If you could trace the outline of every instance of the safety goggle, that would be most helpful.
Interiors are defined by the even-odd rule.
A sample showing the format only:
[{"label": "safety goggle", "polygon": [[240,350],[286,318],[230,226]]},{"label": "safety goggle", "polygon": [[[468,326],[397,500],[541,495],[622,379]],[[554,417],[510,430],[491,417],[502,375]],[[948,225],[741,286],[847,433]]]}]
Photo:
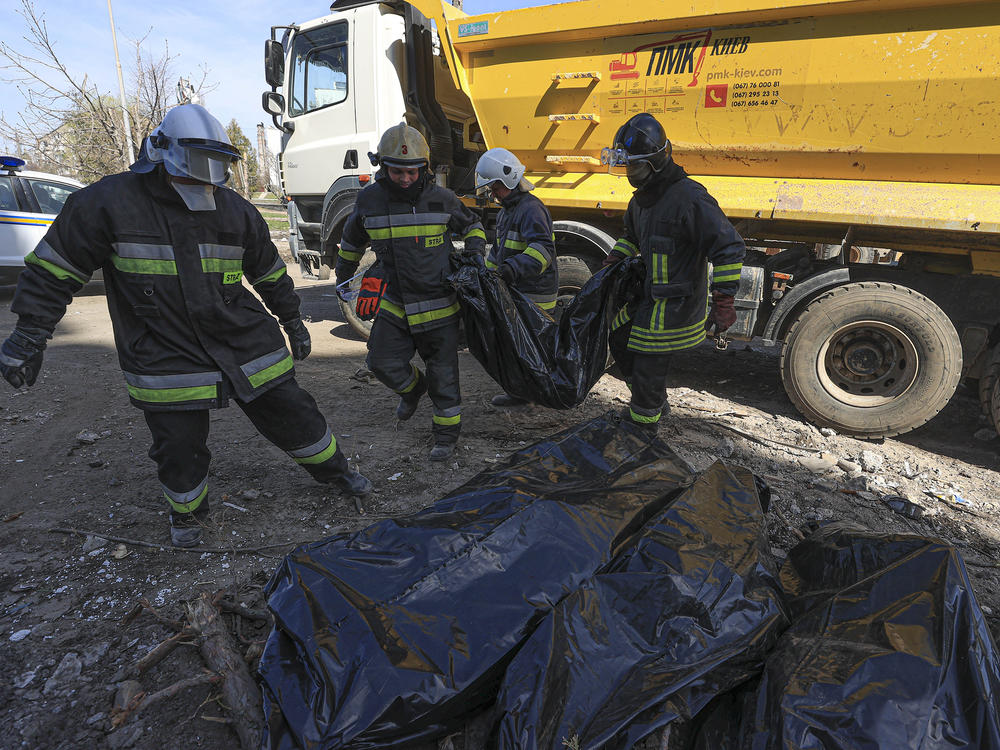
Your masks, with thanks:
[{"label": "safety goggle", "polygon": [[622,148],[603,148],[601,152],[601,163],[610,167],[625,167],[630,164],[649,159],[666,150],[666,145],[653,153],[636,155],[628,153],[626,149]]}]

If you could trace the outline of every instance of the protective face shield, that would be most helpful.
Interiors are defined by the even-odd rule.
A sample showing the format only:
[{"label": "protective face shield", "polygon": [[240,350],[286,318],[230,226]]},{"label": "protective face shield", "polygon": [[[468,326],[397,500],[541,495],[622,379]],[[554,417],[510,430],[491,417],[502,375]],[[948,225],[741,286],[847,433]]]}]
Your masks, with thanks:
[{"label": "protective face shield", "polygon": [[481,155],[477,163],[475,176],[476,180],[475,185],[477,193],[484,193],[488,191],[491,184],[498,181],[511,191],[519,187],[524,193],[534,189],[534,185],[523,177],[525,168],[511,152],[502,148],[493,148]]},{"label": "protective face shield", "polygon": [[633,187],[640,188],[669,163],[672,153],[671,145],[658,121],[647,113],[642,113],[631,118],[617,131],[612,148],[602,149],[601,162],[607,165],[611,174],[626,176]]},{"label": "protective face shield", "polygon": [[420,131],[401,123],[388,129],[382,136],[380,140],[377,154],[368,156],[373,157],[373,165],[382,165],[403,168],[429,168],[430,151],[426,141]]},{"label": "protective face shield", "polygon": [[150,171],[143,168],[144,163],[154,166],[161,162],[169,174],[180,177],[185,177],[221,187],[228,180],[231,163],[240,158],[239,152],[231,143],[222,125],[199,104],[186,104],[175,107],[168,111],[162,122],[146,140],[142,157],[131,167],[135,171]]}]

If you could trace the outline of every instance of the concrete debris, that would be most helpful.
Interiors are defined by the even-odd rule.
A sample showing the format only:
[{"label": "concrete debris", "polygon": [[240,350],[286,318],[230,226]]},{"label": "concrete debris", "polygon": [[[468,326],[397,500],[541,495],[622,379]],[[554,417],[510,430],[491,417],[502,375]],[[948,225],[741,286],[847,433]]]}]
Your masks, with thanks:
[{"label": "concrete debris", "polygon": [[860,466],[865,472],[872,473],[880,471],[884,463],[884,456],[869,450],[865,450],[861,452],[859,459]]},{"label": "concrete debris", "polygon": [[43,692],[46,696],[57,692],[74,690],[74,684],[82,673],[82,663],[76,652],[70,652],[65,655],[52,675],[45,683]]}]

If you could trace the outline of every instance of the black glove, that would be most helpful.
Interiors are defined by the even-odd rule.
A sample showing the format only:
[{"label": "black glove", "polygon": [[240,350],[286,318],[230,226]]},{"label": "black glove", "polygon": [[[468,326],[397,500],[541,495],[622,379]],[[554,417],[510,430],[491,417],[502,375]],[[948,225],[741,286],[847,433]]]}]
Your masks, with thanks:
[{"label": "black glove", "polygon": [[498,274],[508,286],[514,285],[516,278],[516,272],[510,264],[506,263],[502,263],[498,269]]},{"label": "black glove", "polygon": [[297,361],[305,359],[311,353],[311,338],[300,317],[295,319],[282,323],[282,325],[288,337],[293,359]]},{"label": "black glove", "polygon": [[714,325],[714,335],[719,335],[723,333],[735,323],[737,317],[734,308],[734,296],[723,294],[717,291],[712,291],[712,306],[706,322],[706,330],[711,331]]},{"label": "black glove", "polygon": [[335,291],[339,299],[344,299],[344,295],[347,291],[346,286],[343,290],[341,286],[352,279],[356,272],[356,265],[353,272],[349,272],[346,268],[342,267],[340,262],[338,262],[334,269],[335,279]]},{"label": "black glove", "polygon": [[46,346],[47,333],[40,329],[15,327],[12,333],[0,346],[0,373],[6,381],[16,388],[26,385],[30,387],[35,383],[42,364],[43,357],[42,353]]}]

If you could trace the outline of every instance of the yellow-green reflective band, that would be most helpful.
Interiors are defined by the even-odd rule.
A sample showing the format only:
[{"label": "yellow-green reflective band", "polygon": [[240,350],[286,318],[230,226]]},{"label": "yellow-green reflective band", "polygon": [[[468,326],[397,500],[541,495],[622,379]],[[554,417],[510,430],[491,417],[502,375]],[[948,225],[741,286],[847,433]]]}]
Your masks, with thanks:
[{"label": "yellow-green reflective band", "polygon": [[523,254],[529,256],[539,261],[542,267],[543,273],[547,268],[549,264],[547,259],[543,255],[533,248],[528,247]]},{"label": "yellow-green reflective band", "polygon": [[368,229],[369,236],[373,239],[381,240],[402,238],[419,237],[443,234],[448,227],[443,224],[429,225],[398,226],[383,228],[374,228]]},{"label": "yellow-green reflective band", "polygon": [[638,248],[634,244],[623,238],[619,238],[616,242],[615,246],[612,248],[612,252],[616,251],[616,250],[630,256],[634,255],[638,252]]},{"label": "yellow-green reflective band", "polygon": [[731,264],[719,265],[713,267],[713,272],[717,274],[721,271],[727,271],[738,270],[742,268],[742,263],[735,263]]},{"label": "yellow-green reflective band", "polygon": [[131,385],[126,385],[130,394],[135,400],[151,403],[174,403],[214,399],[217,395],[217,386],[203,386],[160,389],[143,388]]},{"label": "yellow-green reflective band", "polygon": [[379,303],[379,309],[400,319],[405,319],[405,313],[403,308],[389,301],[383,296]]},{"label": "yellow-green reflective band", "polygon": [[248,377],[248,379],[251,385],[256,388],[285,373],[293,368],[293,361],[291,355],[287,355],[280,361]]},{"label": "yellow-green reflective band", "polygon": [[432,418],[434,424],[445,425],[452,425],[459,424],[461,420],[461,416],[460,414],[449,417],[441,416],[435,414]]},{"label": "yellow-green reflective band", "polygon": [[536,303],[538,307],[544,310],[550,310],[554,308],[557,304],[557,300],[553,300],[546,302],[540,302]]},{"label": "yellow-green reflective band", "polygon": [[477,237],[486,240],[485,232],[481,229],[471,229],[468,233],[464,235],[463,239],[466,240],[472,237]]},{"label": "yellow-green reflective band", "polygon": [[632,421],[646,424],[655,423],[660,420],[660,415],[658,414],[654,416],[646,416],[638,414],[630,408],[630,416]]},{"label": "yellow-green reflective band", "polygon": [[223,273],[242,272],[242,259],[232,259],[203,257],[201,260],[202,271],[206,273]]},{"label": "yellow-green reflective band", "polygon": [[423,324],[447,317],[457,313],[460,308],[459,303],[456,302],[445,308],[440,309],[407,316],[407,322],[412,326]]},{"label": "yellow-green reflective band", "polygon": [[25,263],[30,263],[41,267],[60,280],[71,279],[82,285],[88,280],[50,262],[37,257],[33,251],[25,257]]},{"label": "yellow-green reflective band", "polygon": [[345,250],[343,247],[339,251],[339,257],[349,262],[355,262],[360,261],[363,255],[363,252],[357,252]]},{"label": "yellow-green reflective band", "polygon": [[504,247],[510,249],[519,251],[523,251],[528,247],[528,243],[526,242],[507,239],[504,243]]},{"label": "yellow-green reflective band", "polygon": [[740,281],[741,273],[731,273],[733,274],[719,275],[713,275],[713,283],[718,283],[732,281]]},{"label": "yellow-green reflective band", "polygon": [[703,331],[687,339],[664,341],[649,341],[651,340],[640,341],[631,336],[628,345],[629,348],[636,351],[661,352],[678,350],[690,348],[698,344],[706,338],[706,333]]},{"label": "yellow-green reflective band", "polygon": [[406,393],[414,389],[420,380],[419,372],[414,365],[411,364],[412,379],[405,387],[397,392],[401,394]]},{"label": "yellow-green reflective band", "polygon": [[286,269],[283,265],[282,267],[278,269],[272,273],[254,282],[254,285],[267,282],[273,282],[277,280],[286,274]]},{"label": "yellow-green reflective band", "polygon": [[491,260],[487,259],[485,262],[486,267],[489,269],[494,270],[498,267],[497,263]]},{"label": "yellow-green reflective band", "polygon": [[207,495],[208,488],[207,483],[201,493],[194,499],[186,503],[180,503],[176,502],[165,493],[164,495],[172,509],[179,513],[189,513],[195,511],[201,504]]},{"label": "yellow-green reflective band", "polygon": [[653,254],[654,266],[654,279],[653,283],[664,284],[668,282],[668,268],[667,263],[668,259],[666,254],[660,253]]},{"label": "yellow-green reflective band", "polygon": [[299,464],[307,464],[311,465],[325,462],[334,455],[337,449],[336,439],[331,434],[331,443],[326,449],[312,456],[306,457],[300,457],[294,458],[295,462]]},{"label": "yellow-green reflective band", "polygon": [[154,275],[177,275],[176,263],[171,260],[163,260],[124,258],[114,253],[111,257],[113,266],[121,272]]}]

